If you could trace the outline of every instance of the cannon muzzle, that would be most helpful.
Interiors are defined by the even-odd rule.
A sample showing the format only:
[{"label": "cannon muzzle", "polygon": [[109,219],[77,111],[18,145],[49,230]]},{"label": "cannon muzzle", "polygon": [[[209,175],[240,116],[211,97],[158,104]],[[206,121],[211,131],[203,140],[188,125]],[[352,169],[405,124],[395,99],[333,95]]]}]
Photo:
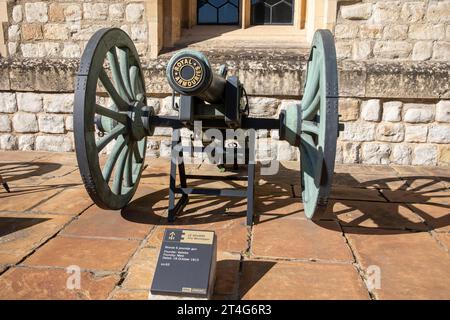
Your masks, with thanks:
[{"label": "cannon muzzle", "polygon": [[202,53],[195,51],[185,50],[177,53],[169,61],[166,72],[168,81],[173,90],[174,90],[180,94],[188,96],[195,96],[210,103],[219,103],[223,101],[226,83],[226,79],[224,77],[213,72],[208,60]]}]

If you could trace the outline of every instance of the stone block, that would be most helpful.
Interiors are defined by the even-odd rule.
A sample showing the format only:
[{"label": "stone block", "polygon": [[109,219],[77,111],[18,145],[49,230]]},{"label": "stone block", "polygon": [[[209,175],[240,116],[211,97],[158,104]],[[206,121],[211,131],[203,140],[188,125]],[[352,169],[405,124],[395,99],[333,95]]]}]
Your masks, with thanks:
[{"label": "stone block", "polygon": [[22,22],[23,18],[23,9],[22,5],[15,5],[12,10],[12,19],[14,23],[18,23]]},{"label": "stone block", "polygon": [[400,17],[402,22],[411,23],[415,23],[421,20],[422,20],[423,17],[425,13],[425,3],[423,2],[407,2],[403,4],[401,11]]},{"label": "stone block", "polygon": [[389,164],[390,162],[389,157],[390,159],[391,149],[388,144],[372,143],[364,143],[362,150],[362,162],[366,164]]},{"label": "stone block", "polygon": [[341,6],[341,15],[344,19],[355,20],[365,20],[369,19],[372,13],[372,4],[368,3],[360,3],[362,4],[357,4],[351,5]]},{"label": "stone block", "polygon": [[430,104],[425,104],[409,103],[404,105],[404,121],[410,123],[425,123],[433,121],[434,117],[435,109],[434,111],[435,106]]},{"label": "stone block", "polygon": [[62,22],[65,20],[64,11],[64,6],[58,3],[51,3],[48,10],[49,21],[54,22]]},{"label": "stone block", "polygon": [[365,101],[362,102],[361,111],[361,118],[364,120],[369,121],[373,121],[377,122],[380,121],[381,115],[381,107],[380,100],[376,99],[373,99]]},{"label": "stone block", "polygon": [[385,122],[387,123],[380,123],[377,128],[376,133],[376,138],[378,141],[393,142],[401,142],[404,140],[405,132],[404,125],[401,123],[391,123]]},{"label": "stone block", "polygon": [[414,44],[412,56],[412,60],[421,61],[430,59],[432,55],[433,43],[432,41],[419,41]]},{"label": "stone block", "polygon": [[30,151],[34,150],[35,144],[35,136],[33,135],[20,135],[18,139],[18,149],[22,151]]},{"label": "stone block", "polygon": [[0,92],[0,112],[3,113],[15,113],[17,110],[17,105],[16,94],[14,93],[4,92]]},{"label": "stone block", "polygon": [[40,132],[47,133],[64,133],[64,116],[62,115],[46,114],[40,114],[38,120],[39,128]]},{"label": "stone block", "polygon": [[430,2],[426,15],[427,20],[433,23],[449,23],[450,21],[450,2],[448,1],[433,1],[435,2]]},{"label": "stone block", "polygon": [[36,115],[31,113],[30,113],[19,112],[14,115],[12,120],[13,124],[13,127],[16,132],[25,133],[33,133],[38,132],[38,124]]},{"label": "stone block", "polygon": [[17,137],[13,135],[9,134],[5,134],[0,136],[0,149],[5,150],[17,150],[18,146],[18,144]]},{"label": "stone block", "polygon": [[401,121],[402,102],[396,101],[389,101],[391,102],[387,102],[383,103],[383,113],[382,117],[383,121],[393,122],[397,122]]},{"label": "stone block", "polygon": [[71,22],[80,21],[82,17],[82,12],[81,7],[77,4],[70,4],[64,8],[64,12],[65,20],[69,22]]},{"label": "stone block", "polygon": [[73,94],[44,94],[43,99],[44,111],[51,113],[71,113],[73,110],[73,106],[74,98]]},{"label": "stone block", "polygon": [[45,2],[28,2],[26,3],[25,4],[25,13],[26,21],[29,22],[33,22],[46,23],[48,20],[48,10],[47,3]]},{"label": "stone block", "polygon": [[342,134],[342,141],[356,141],[360,142],[365,141],[373,141],[375,138],[375,129],[376,123],[358,121],[356,122],[350,122],[345,124],[345,128]]},{"label": "stone block", "polygon": [[39,151],[62,152],[68,152],[73,151],[72,141],[69,137],[61,135],[43,135],[36,137],[36,150]]},{"label": "stone block", "polygon": [[406,125],[405,128],[405,140],[406,142],[410,142],[417,143],[426,142],[428,133],[428,126],[426,125]]},{"label": "stone block", "polygon": [[411,147],[405,144],[394,144],[393,147],[391,158],[392,163],[398,164],[401,165],[409,165],[411,164],[412,156],[412,152]]},{"label": "stone block", "polygon": [[11,122],[8,115],[6,114],[0,114],[0,132],[11,132]]},{"label": "stone block", "polygon": [[438,143],[443,144],[450,143],[450,125],[440,124],[441,125],[436,124],[435,125],[431,125],[429,128],[428,137],[428,142],[434,143]]},{"label": "stone block", "polygon": [[34,93],[21,93],[19,92],[15,95],[17,95],[17,103],[19,111],[22,111],[36,113],[41,112],[43,108],[42,95]]},{"label": "stone block", "polygon": [[339,120],[342,121],[354,121],[358,119],[359,117],[360,107],[360,103],[358,99],[350,98],[343,98],[339,100],[339,112],[340,116]]},{"label": "stone block", "polygon": [[403,59],[408,58],[410,54],[412,49],[412,45],[408,42],[404,41],[380,41],[375,43],[373,53],[376,58],[389,59]]},{"label": "stone block", "polygon": [[120,19],[118,20],[123,19],[125,11],[125,4],[121,3],[114,3],[116,4],[111,4],[109,7],[109,19],[113,20]]},{"label": "stone block", "polygon": [[413,158],[412,163],[414,165],[436,165],[438,156],[437,152],[437,148],[435,145],[421,144],[420,144],[415,147],[413,154]]},{"label": "stone block", "polygon": [[408,25],[388,25],[384,27],[383,34],[383,39],[388,40],[403,40],[407,39],[408,33]]},{"label": "stone block", "polygon": [[355,163],[359,163],[360,161],[360,157],[361,145],[360,143],[348,142],[344,142],[342,145],[342,157],[343,163],[350,164]]},{"label": "stone block", "polygon": [[409,38],[416,40],[440,40],[445,38],[445,26],[442,24],[412,24],[409,28]]},{"label": "stone block", "polygon": [[441,122],[450,123],[450,100],[443,100],[436,104],[436,121]]},{"label": "stone block", "polygon": [[140,22],[142,19],[144,15],[144,5],[141,3],[132,3],[127,5],[125,14],[126,16],[126,20],[133,23]]},{"label": "stone block", "polygon": [[374,4],[372,16],[371,21],[376,24],[381,24],[383,25],[396,22],[399,20],[400,12],[400,3],[393,1],[379,1]]},{"label": "stone block", "polygon": [[23,25],[22,23],[22,38],[24,41],[37,40],[41,40],[43,39],[43,35],[42,28],[40,24],[28,24],[24,23]]},{"label": "stone block", "polygon": [[84,3],[83,5],[83,9],[84,19],[97,20],[104,20],[107,18],[108,12],[108,4],[104,3]]},{"label": "stone block", "polygon": [[433,54],[432,59],[435,60],[440,60],[448,62],[450,58],[450,42],[436,42],[434,45],[433,50]]},{"label": "stone block", "polygon": [[62,24],[53,23],[51,24],[49,23],[44,25],[44,37],[49,40],[65,40],[69,39],[69,35],[70,36],[68,27]]}]

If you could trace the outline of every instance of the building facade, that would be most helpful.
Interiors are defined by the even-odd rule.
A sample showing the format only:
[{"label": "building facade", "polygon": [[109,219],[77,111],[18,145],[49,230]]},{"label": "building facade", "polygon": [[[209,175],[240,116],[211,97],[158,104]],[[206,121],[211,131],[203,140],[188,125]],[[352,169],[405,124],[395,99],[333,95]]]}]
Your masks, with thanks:
[{"label": "building facade", "polygon": [[[340,86],[340,113],[345,129],[339,137],[337,163],[352,163],[416,165],[450,165],[450,1],[427,0],[401,1],[370,0],[358,1],[315,0],[170,0],[120,1],[54,0],[48,1],[0,0],[0,150],[21,150],[73,151],[72,111],[74,78],[84,46],[95,31],[105,27],[118,27],[127,32],[135,43],[144,65],[149,102],[159,114],[171,114],[171,92],[165,80],[164,68],[168,59],[176,49],[190,47],[206,52],[215,68],[226,62],[231,73],[239,75],[250,95],[250,111],[253,116],[277,116],[287,104],[301,100],[305,69],[311,39],[316,29],[327,28],[334,32],[336,40]],[[278,133],[262,131],[258,133],[260,143],[259,158],[298,159],[297,149],[278,139]],[[148,143],[149,156],[169,156],[171,130],[158,130]]]}]

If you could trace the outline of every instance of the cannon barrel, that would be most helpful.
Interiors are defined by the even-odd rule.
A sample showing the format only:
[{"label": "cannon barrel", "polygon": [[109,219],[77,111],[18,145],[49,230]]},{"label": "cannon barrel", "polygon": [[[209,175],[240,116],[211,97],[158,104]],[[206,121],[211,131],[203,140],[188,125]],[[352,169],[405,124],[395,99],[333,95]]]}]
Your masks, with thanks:
[{"label": "cannon barrel", "polygon": [[210,103],[219,103],[223,101],[226,83],[226,79],[224,77],[213,72],[208,59],[200,52],[188,50],[183,50],[174,55],[169,61],[166,72],[169,84],[177,93],[188,96],[194,96]]}]

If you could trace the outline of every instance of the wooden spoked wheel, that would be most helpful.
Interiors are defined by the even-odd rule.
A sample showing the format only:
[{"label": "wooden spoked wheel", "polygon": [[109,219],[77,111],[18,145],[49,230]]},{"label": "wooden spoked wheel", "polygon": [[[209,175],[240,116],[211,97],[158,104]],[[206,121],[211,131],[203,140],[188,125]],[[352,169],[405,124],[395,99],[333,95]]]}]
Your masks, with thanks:
[{"label": "wooden spoked wheel", "polygon": [[315,34],[308,63],[304,94],[301,105],[301,131],[299,145],[300,150],[302,197],[305,213],[308,218],[317,218],[325,211],[331,188],[335,164],[336,150],[336,145],[338,134],[338,80],[336,54],[333,36],[329,30],[318,30]]},{"label": "wooden spoked wheel", "polygon": [[138,185],[144,166],[146,146],[146,136],[150,134],[143,124],[142,116],[152,112],[146,105],[145,83],[137,51],[132,41],[125,32],[119,29],[100,29],[89,41],[82,57],[76,83],[74,107],[74,133],[76,152],[79,169],[85,186],[90,196],[99,207],[106,209],[121,209],[132,199]]}]

